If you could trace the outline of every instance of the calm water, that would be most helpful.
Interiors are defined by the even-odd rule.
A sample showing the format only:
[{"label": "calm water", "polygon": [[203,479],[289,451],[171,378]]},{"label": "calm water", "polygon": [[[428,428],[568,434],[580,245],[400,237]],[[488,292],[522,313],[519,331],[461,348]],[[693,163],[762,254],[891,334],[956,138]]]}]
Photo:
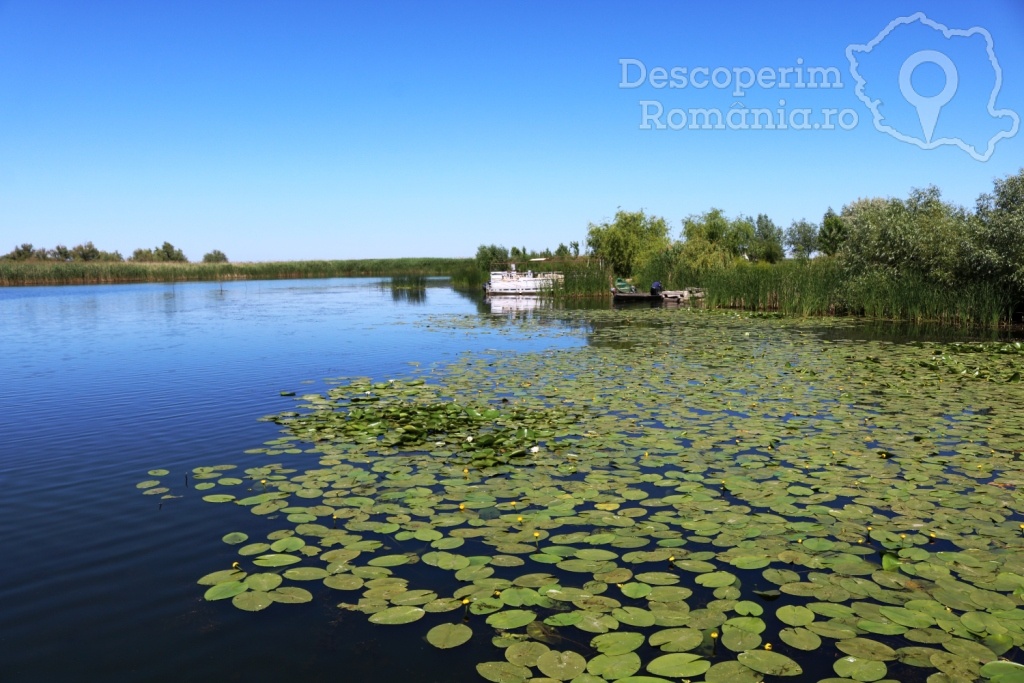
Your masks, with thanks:
[{"label": "calm water", "polygon": [[[364,614],[342,612],[325,600],[250,615],[223,603],[204,603],[196,578],[235,559],[235,551],[219,541],[225,527],[195,495],[160,508],[157,496],[141,496],[134,486],[153,468],[248,462],[242,452],[278,435],[278,428],[257,418],[291,408],[295,399],[280,397],[280,391],[321,391],[323,378],[345,376],[387,377],[409,373],[411,362],[428,365],[455,360],[460,353],[499,349],[533,349],[583,343],[578,335],[557,336],[523,332],[505,322],[534,313],[507,306],[492,315],[488,306],[441,287],[429,287],[424,298],[401,296],[368,279],[0,289],[0,483],[4,498],[0,530],[4,551],[0,601],[0,681],[240,681],[437,680],[476,679],[472,657],[450,658],[417,639],[403,643],[393,629],[368,633]],[[483,316],[497,324],[444,330],[426,326],[437,316]],[[238,524],[252,524],[252,516],[240,510]],[[395,646],[416,657],[392,657]]]}]

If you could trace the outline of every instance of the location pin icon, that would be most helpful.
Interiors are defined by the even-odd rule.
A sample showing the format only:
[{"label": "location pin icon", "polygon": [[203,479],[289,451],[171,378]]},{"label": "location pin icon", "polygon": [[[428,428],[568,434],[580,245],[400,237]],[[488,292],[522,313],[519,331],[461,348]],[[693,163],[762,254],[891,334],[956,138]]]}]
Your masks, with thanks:
[{"label": "location pin icon", "polygon": [[[905,99],[916,108],[926,141],[930,143],[941,108],[951,100],[957,90],[958,82],[958,72],[952,61],[943,53],[932,50],[924,50],[915,53],[906,59],[901,68],[899,75],[899,87]],[[931,97],[922,96],[914,90],[911,80],[914,70],[923,63],[934,63],[943,70],[945,77],[945,84],[941,92]]]}]

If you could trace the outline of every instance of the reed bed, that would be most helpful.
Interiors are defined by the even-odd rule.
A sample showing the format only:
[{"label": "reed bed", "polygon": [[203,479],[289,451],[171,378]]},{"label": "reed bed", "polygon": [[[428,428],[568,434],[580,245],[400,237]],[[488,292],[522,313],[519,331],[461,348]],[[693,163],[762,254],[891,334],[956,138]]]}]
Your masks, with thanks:
[{"label": "reed bed", "polygon": [[401,258],[392,259],[336,260],[242,263],[184,263],[100,262],[0,261],[0,286],[95,284],[155,282],[255,280],[345,277],[450,275],[473,263],[473,259],[437,258]]},{"label": "reed bed", "polygon": [[1012,321],[1012,303],[1006,293],[985,282],[954,286],[933,282],[913,274],[898,277],[886,273],[874,272],[852,277],[833,259],[817,259],[810,261],[787,261],[776,264],[742,264],[699,276],[699,285],[706,289],[706,305],[752,311],[775,311],[802,317],[851,314],[881,319],[973,327],[994,327]]}]

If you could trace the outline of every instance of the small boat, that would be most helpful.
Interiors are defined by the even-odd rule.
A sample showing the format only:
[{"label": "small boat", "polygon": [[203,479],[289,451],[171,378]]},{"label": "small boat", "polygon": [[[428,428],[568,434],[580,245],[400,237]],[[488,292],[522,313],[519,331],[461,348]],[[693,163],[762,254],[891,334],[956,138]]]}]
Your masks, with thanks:
[{"label": "small boat", "polygon": [[690,287],[680,290],[662,290],[660,283],[654,283],[649,292],[640,292],[633,286],[620,279],[611,290],[614,302],[619,303],[640,302],[655,303],[681,303],[696,299],[701,299],[705,296],[703,289]]},{"label": "small boat", "polygon": [[531,269],[525,272],[517,271],[514,263],[510,265],[510,269],[505,271],[490,271],[490,279],[484,286],[484,291],[489,295],[511,295],[540,294],[552,290],[557,283],[561,283],[564,279],[564,275],[556,272],[542,272],[534,273]]}]

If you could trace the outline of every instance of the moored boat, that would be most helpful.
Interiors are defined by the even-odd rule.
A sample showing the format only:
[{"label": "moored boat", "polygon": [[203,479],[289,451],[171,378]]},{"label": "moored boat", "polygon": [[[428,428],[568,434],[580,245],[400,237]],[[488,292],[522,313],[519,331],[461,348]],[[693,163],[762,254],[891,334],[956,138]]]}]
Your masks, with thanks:
[{"label": "moored boat", "polygon": [[490,295],[518,295],[539,294],[553,289],[557,283],[561,283],[564,279],[564,275],[556,272],[542,272],[534,273],[531,269],[525,272],[517,271],[513,263],[507,271],[490,271],[490,279],[484,286],[485,292]]}]

